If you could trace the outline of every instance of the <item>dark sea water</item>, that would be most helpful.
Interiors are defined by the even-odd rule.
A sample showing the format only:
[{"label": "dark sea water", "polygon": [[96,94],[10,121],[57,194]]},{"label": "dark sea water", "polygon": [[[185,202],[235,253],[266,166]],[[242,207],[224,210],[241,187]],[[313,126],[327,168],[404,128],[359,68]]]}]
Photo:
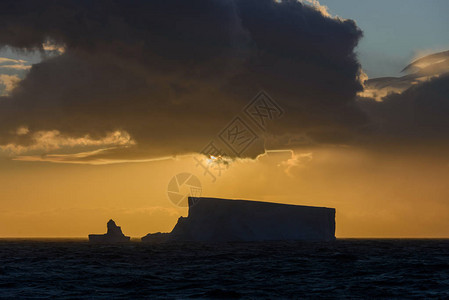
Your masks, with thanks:
[{"label": "dark sea water", "polygon": [[319,297],[332,298],[426,298],[430,297],[449,298],[449,240],[374,240],[344,239],[333,242],[294,242],[152,245],[135,242],[119,245],[92,245],[83,240],[0,240],[0,298],[35,298],[52,297],[81,298],[198,298],[315,298]]}]

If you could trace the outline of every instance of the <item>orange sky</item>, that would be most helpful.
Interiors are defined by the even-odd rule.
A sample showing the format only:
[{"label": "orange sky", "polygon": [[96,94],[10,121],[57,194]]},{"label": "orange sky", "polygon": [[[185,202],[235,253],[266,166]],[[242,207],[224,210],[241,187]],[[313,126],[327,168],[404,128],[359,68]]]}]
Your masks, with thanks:
[{"label": "orange sky", "polygon": [[202,183],[204,196],[250,199],[295,204],[333,207],[337,209],[337,237],[449,237],[449,207],[445,202],[449,195],[446,185],[448,166],[440,163],[431,157],[399,156],[395,154],[377,153],[346,147],[331,147],[318,149],[295,150],[296,159],[291,160],[291,153],[270,153],[255,160],[235,161],[214,183],[197,168],[191,156],[176,160],[143,163],[128,163],[99,166],[3,161],[0,170],[0,186],[2,191],[0,215],[0,237],[85,237],[90,233],[104,233],[107,219],[112,218],[122,227],[125,234],[140,238],[149,232],[170,231],[176,223],[178,217],[187,213],[187,209],[175,207],[169,200],[166,193],[169,178],[181,172],[190,172],[198,176]]},{"label": "orange sky", "polygon": [[[363,15],[336,15],[338,6],[328,11],[316,1],[197,1],[192,6],[183,0],[159,1],[116,1],[96,2],[51,1],[36,5],[13,0],[6,10],[0,10],[0,206],[0,237],[86,237],[91,233],[103,233],[110,218],[114,219],[128,236],[141,237],[151,232],[170,231],[187,209],[174,206],[167,197],[167,186],[171,178],[181,172],[194,173],[202,183],[202,196],[244,199],[337,208],[337,237],[449,237],[448,143],[449,139],[449,52],[445,49],[405,63],[416,44],[404,44],[404,36],[398,28],[387,26],[388,34],[371,30]],[[396,47],[387,41],[391,37],[401,44],[398,61],[388,58],[389,69],[403,70],[399,77],[368,78],[374,71],[363,66],[364,37],[376,43],[368,47],[383,57]],[[197,167],[191,153],[218,154],[205,150],[212,142],[231,163],[215,183]],[[379,24],[378,15],[387,21],[397,15],[376,14],[375,27]],[[425,28],[447,33],[436,22]],[[422,45],[436,46],[435,41],[422,40]],[[389,7],[375,4],[387,12]],[[381,52],[377,45],[387,48]],[[367,25],[366,33],[360,24]]]}]

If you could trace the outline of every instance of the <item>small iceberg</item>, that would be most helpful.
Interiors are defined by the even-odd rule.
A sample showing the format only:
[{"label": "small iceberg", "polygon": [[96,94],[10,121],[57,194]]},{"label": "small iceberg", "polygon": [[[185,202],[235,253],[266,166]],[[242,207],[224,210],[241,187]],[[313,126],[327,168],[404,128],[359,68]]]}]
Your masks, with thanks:
[{"label": "small iceberg", "polygon": [[128,242],[130,241],[130,237],[123,234],[120,226],[117,226],[115,222],[112,219],[108,221],[107,226],[107,233],[105,234],[91,234],[87,237],[89,237],[89,242],[96,243],[117,243]]}]

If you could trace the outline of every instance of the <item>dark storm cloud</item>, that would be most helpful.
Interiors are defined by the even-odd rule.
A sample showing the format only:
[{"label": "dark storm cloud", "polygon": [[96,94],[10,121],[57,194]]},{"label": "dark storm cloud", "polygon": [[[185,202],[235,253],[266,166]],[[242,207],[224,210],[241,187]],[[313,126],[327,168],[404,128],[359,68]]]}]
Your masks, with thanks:
[{"label": "dark storm cloud", "polygon": [[374,142],[401,143],[405,145],[417,147],[429,146],[446,147],[449,143],[449,51],[444,51],[423,57],[409,64],[403,71],[409,73],[401,77],[388,77],[371,79],[365,82],[365,89],[363,95],[369,97],[361,98],[358,104],[365,111],[370,120],[372,125],[368,130],[369,138],[375,137]]},{"label": "dark storm cloud", "polygon": [[360,102],[361,106],[367,113],[373,121],[377,125],[376,130],[377,135],[398,140],[402,142],[411,142],[415,143],[419,141],[423,142],[448,143],[449,133],[449,73],[445,73],[428,81],[411,87],[401,94],[395,93],[389,95],[383,98],[382,102],[378,102],[371,100],[365,100]]},{"label": "dark storm cloud", "polygon": [[[16,145],[31,146],[36,143],[53,143],[56,138],[63,145],[89,144],[95,145],[111,132],[129,133],[131,140],[136,143],[134,154],[138,156],[162,156],[198,151],[251,100],[260,89],[267,90],[286,111],[285,117],[273,123],[268,132],[276,136],[293,136],[304,135],[317,142],[347,143],[353,131],[365,124],[364,116],[355,104],[355,95],[361,88],[357,78],[359,65],[353,51],[362,34],[353,21],[330,18],[322,15],[318,10],[295,1],[276,2],[269,0],[199,0],[189,1],[179,0],[91,1],[43,0],[39,1],[10,0],[2,2],[0,13],[0,45],[27,50],[43,49],[43,44],[49,42],[66,48],[61,55],[51,57],[33,66],[27,76],[9,96],[0,99],[0,145]],[[33,133],[53,131],[53,135],[36,138]],[[129,145],[119,136],[117,144]]]},{"label": "dark storm cloud", "polygon": [[362,95],[369,98],[373,98],[379,101],[391,93],[401,93],[411,87],[420,83],[427,81],[432,78],[437,77],[446,73],[449,72],[449,51],[445,51],[429,55],[428,55],[414,61],[403,69],[402,72],[407,73],[403,76],[399,77],[384,77],[369,79],[364,82],[364,90]]}]

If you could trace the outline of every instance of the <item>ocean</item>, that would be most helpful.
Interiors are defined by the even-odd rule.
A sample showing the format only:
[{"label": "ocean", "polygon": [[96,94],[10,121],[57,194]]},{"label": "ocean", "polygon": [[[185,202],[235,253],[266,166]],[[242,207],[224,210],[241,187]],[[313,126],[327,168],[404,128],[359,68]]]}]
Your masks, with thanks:
[{"label": "ocean", "polygon": [[196,244],[186,243],[151,245],[138,242],[116,245],[93,245],[84,240],[51,239],[39,240],[1,239],[0,244],[0,298],[78,298],[85,297],[93,299],[130,298],[134,299],[145,298],[157,299],[214,298],[228,299],[235,298],[251,299],[300,298],[449,298],[449,240],[423,239],[338,239],[334,242],[264,242],[250,243]]}]

